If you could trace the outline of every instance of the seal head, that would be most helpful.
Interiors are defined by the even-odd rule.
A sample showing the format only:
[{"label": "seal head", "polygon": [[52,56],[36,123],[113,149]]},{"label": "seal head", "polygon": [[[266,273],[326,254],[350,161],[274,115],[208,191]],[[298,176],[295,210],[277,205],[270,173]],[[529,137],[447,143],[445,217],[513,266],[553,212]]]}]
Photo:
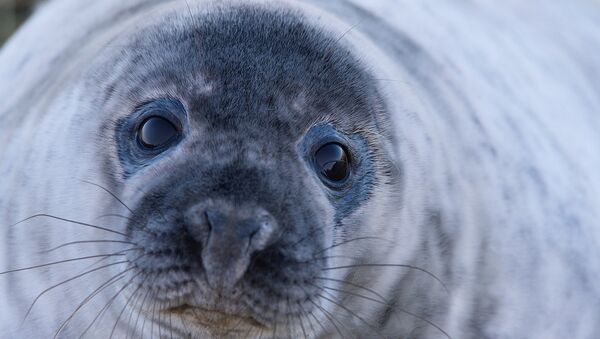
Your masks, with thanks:
[{"label": "seal head", "polygon": [[[149,294],[148,304],[157,305],[158,311],[193,318],[187,322],[213,334],[232,331],[230,318],[245,319],[239,331],[248,331],[248,326],[276,333],[300,333],[299,322],[320,308],[327,315],[334,304],[324,305],[321,296],[332,298],[325,285],[323,269],[327,267],[334,239],[342,236],[347,218],[371,196],[377,185],[391,190],[397,182],[381,135],[392,135],[385,127],[385,107],[375,85],[362,63],[337,41],[338,36],[308,25],[300,11],[242,5],[229,8],[213,8],[183,27],[170,15],[132,35],[125,50],[113,52],[96,72],[86,92],[108,93],[96,99],[97,111],[107,115],[99,137],[116,146],[114,156],[105,157],[110,181],[132,209],[125,233],[136,249],[126,254],[133,265],[131,287],[138,295]],[[110,76],[115,64],[123,71],[118,79]]]}]

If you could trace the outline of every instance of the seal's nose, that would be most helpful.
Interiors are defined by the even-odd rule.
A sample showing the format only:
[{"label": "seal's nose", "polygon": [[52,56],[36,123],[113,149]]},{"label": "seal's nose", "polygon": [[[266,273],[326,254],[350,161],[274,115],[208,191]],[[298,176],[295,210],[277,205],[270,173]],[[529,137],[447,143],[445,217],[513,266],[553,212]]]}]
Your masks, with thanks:
[{"label": "seal's nose", "polygon": [[260,207],[240,206],[234,206],[223,201],[209,201],[192,206],[186,215],[186,228],[195,241],[201,245],[201,258],[208,282],[214,289],[226,289],[232,287],[244,274],[248,268],[252,254],[263,250],[272,242],[277,225],[275,218],[269,213]]}]

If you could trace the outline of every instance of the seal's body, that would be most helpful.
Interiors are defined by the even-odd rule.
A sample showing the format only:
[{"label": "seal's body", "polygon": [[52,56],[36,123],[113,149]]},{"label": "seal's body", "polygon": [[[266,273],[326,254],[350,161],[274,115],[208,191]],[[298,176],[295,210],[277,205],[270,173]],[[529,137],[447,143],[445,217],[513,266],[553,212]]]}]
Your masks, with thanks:
[{"label": "seal's body", "polygon": [[595,108],[600,107],[600,9],[594,4],[557,2],[484,4],[395,1],[360,2],[342,1],[315,2],[105,1],[54,0],[42,6],[0,52],[0,213],[2,245],[0,287],[4,303],[0,315],[2,337],[133,337],[550,338],[594,338],[600,327],[600,192],[600,119]]}]

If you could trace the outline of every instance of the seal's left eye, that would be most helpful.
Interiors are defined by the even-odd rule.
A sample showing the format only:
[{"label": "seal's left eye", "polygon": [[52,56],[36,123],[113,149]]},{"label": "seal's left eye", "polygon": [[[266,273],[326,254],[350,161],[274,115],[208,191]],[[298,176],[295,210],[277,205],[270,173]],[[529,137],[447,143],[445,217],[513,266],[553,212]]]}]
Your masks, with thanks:
[{"label": "seal's left eye", "polygon": [[314,156],[317,167],[322,176],[335,183],[341,183],[349,176],[350,172],[349,158],[343,146],[337,143],[328,143],[317,150]]},{"label": "seal's left eye", "polygon": [[178,130],[176,126],[168,120],[159,116],[151,116],[144,121],[140,126],[138,132],[138,139],[143,146],[150,148],[155,148],[167,145],[169,143],[179,134]]}]

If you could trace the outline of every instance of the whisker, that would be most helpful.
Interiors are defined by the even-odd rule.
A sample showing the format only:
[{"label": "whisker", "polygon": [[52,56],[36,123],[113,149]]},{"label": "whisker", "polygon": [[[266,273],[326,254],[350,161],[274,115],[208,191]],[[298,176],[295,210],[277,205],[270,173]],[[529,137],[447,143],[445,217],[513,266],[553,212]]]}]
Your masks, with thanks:
[{"label": "whisker", "polygon": [[[230,333],[237,331],[239,326],[240,326],[243,320],[242,318],[241,318],[237,320],[234,326],[233,326],[228,329],[223,333],[223,337],[227,337]],[[182,320],[184,319],[183,317]]]},{"label": "whisker", "polygon": [[190,5],[188,0],[184,0],[187,7],[188,12],[189,12],[190,18],[193,22],[194,20],[194,16]]},{"label": "whisker", "polygon": [[[289,295],[287,296],[286,297],[286,304],[288,312],[286,312],[286,326],[287,334],[289,338],[292,338],[291,328],[290,324],[291,324],[290,318],[290,314],[289,310],[291,310],[290,301]],[[298,319],[299,320],[300,326],[305,338],[306,339],[306,330],[301,320],[301,314],[297,314],[300,316],[296,319],[298,323]]]},{"label": "whisker", "polygon": [[[308,300],[310,302],[321,311],[334,327],[341,338],[345,338],[340,329],[335,322],[339,322],[342,327],[345,325],[343,324],[329,312],[323,308],[323,307],[316,303],[313,299],[309,297]],[[310,314],[317,320],[325,332],[326,332],[326,330],[322,323],[316,318],[312,312]],[[307,295],[310,295],[306,290],[304,287],[301,287]]]},{"label": "whisker", "polygon": [[247,339],[249,336],[252,330],[252,327],[249,327],[247,331],[246,332],[246,333],[243,338],[243,339]]},{"label": "whisker", "polygon": [[385,338],[377,329],[376,327],[372,325],[363,318],[342,304],[321,294],[318,295],[318,296],[334,304],[348,312],[351,315],[355,317],[372,329],[379,337],[384,338]]},{"label": "whisker", "polygon": [[[299,322],[304,338],[306,339],[308,338],[306,330],[304,326],[302,318],[302,314],[300,314],[299,318]],[[289,302],[289,296],[287,297],[287,301],[288,309],[290,309],[291,308]],[[288,333],[290,330],[288,325],[288,327]],[[288,316],[288,322],[289,320],[289,314]]]},{"label": "whisker", "polygon": [[42,253],[50,253],[59,249],[62,248],[73,245],[77,244],[94,243],[120,243],[124,244],[137,245],[134,243],[129,241],[117,240],[85,240],[83,241],[78,241],[68,242],[55,247],[45,251],[39,252]]},{"label": "whisker", "polygon": [[320,254],[336,247],[357,241],[362,240],[378,240],[387,241],[392,243],[394,242],[384,238],[370,236],[366,236],[364,237],[359,237],[343,241],[339,243],[335,244],[323,249],[315,254],[315,255],[319,255]]},{"label": "whisker", "polygon": [[125,337],[127,338],[129,335],[129,329],[131,325],[130,321],[131,321],[131,315],[133,315],[134,305],[139,299],[143,293],[138,294],[142,286],[138,286],[135,290],[135,292],[130,295],[118,316],[116,320],[112,330],[111,330],[109,339],[112,339],[122,315],[130,302],[132,311],[128,314],[130,315],[127,320],[127,324],[125,328]]},{"label": "whisker", "polygon": [[[162,322],[160,308],[159,306],[158,315],[158,319],[157,323],[158,327],[158,339],[161,339],[163,337],[162,334]],[[158,303],[158,299],[156,302]]]},{"label": "whisker", "polygon": [[106,281],[93,291],[82,301],[65,321],[60,325],[53,338],[56,339],[60,333],[81,308],[85,305],[105,288],[109,286],[119,280],[123,278],[128,271],[134,269],[134,266],[132,266],[117,274]]},{"label": "whisker", "polygon": [[289,261],[288,264],[293,265],[304,264],[313,263],[324,259],[339,258],[358,260],[361,258],[341,255],[336,255],[334,256],[328,256],[314,257],[310,259],[302,261]]},{"label": "whisker", "polygon": [[323,277],[315,277],[317,278],[315,279],[332,281],[349,285],[369,292],[378,297],[383,301],[387,303],[389,303],[387,299],[382,295],[374,290],[357,284],[351,282],[338,279]]},{"label": "whisker", "polygon": [[154,331],[155,315],[157,300],[156,302],[156,297],[158,294],[157,290],[154,294],[153,301],[151,323],[151,339],[155,338],[154,337]]},{"label": "whisker", "polygon": [[[316,303],[311,299],[309,299],[310,302],[321,311],[332,324],[340,336],[341,338],[345,338],[338,326],[337,327],[336,321],[340,322],[338,321],[332,314]],[[344,325],[340,323],[342,326]]]},{"label": "whisker", "polygon": [[[287,313],[285,317],[285,324],[288,336],[291,337],[290,332],[290,319],[289,312],[285,312]],[[276,325],[279,320],[278,319],[281,313],[278,306],[274,323],[276,327]],[[290,305],[289,296],[286,296],[286,306],[288,310],[290,309]],[[275,337],[275,332],[274,330],[273,337],[274,339]]]},{"label": "whisker", "polygon": [[43,264],[22,268],[7,270],[9,271],[0,272],[0,275],[8,274],[11,273],[24,271],[34,269],[50,266],[59,264],[63,263],[72,262],[76,261],[102,257],[123,256],[126,254],[116,254],[112,253],[114,254],[103,254],[99,255],[87,256],[62,260],[50,263]]},{"label": "whisker", "polygon": [[[337,44],[348,34],[364,21],[365,20],[360,20],[342,33],[339,37],[328,42],[328,43],[322,51],[326,51]],[[327,60],[332,57],[332,53],[325,53],[321,59],[322,63],[326,63]],[[324,73],[330,69],[331,68],[323,68],[321,72],[317,75],[321,76]],[[338,89],[337,86],[336,89]]]},{"label": "whisker", "polygon": [[344,37],[361,24],[364,20],[361,20],[349,28],[345,31],[344,30],[343,34],[336,39],[335,43],[339,43]]},{"label": "whisker", "polygon": [[80,181],[87,184],[95,186],[103,190],[109,194],[115,199],[123,206],[132,214],[134,214],[134,212],[118,197],[112,192],[108,189],[103,186],[87,180],[81,179],[77,179]]},{"label": "whisker", "polygon": [[[131,265],[105,282],[89,294],[77,307],[72,313],[61,325],[56,333],[54,338],[56,338],[61,331],[76,314],[79,310],[98,294],[107,287],[124,277],[126,273],[135,268],[135,263],[145,255],[143,254],[129,262]],[[136,277],[134,276],[132,279]]]},{"label": "whisker", "polygon": [[299,311],[301,316],[305,316],[308,323],[310,327],[312,332],[309,333],[313,334],[316,333],[312,323],[308,317],[308,312],[303,308],[302,303],[302,302],[297,300],[296,303],[298,305]]},{"label": "whisker", "polygon": [[[134,213],[132,209],[119,198],[116,194],[112,192],[107,188],[103,186],[93,182],[86,180],[82,179],[78,179],[82,182],[85,183],[92,185],[101,189],[109,194],[115,199],[123,206],[133,215],[134,215]],[[103,216],[110,216],[121,217],[131,221],[135,221],[134,219],[123,216],[116,214],[108,214]],[[138,227],[138,229],[145,232],[149,234],[153,234],[150,232],[142,227]],[[162,218],[166,221],[166,219],[162,213],[160,213]]]},{"label": "whisker", "polygon": [[[119,252],[115,252],[115,254],[123,254],[127,252],[140,250],[141,251],[144,249],[141,247],[132,247],[134,248],[130,248],[118,251]],[[109,259],[109,257],[103,257],[105,258],[101,258],[93,263],[89,265],[84,269],[86,269],[90,268],[104,261]]]},{"label": "whisker", "polygon": [[419,324],[412,329],[407,336],[407,338],[411,338],[416,337],[415,332],[421,329],[426,327],[423,325]]},{"label": "whisker", "polygon": [[343,293],[361,298],[381,304],[381,305],[390,306],[387,302],[376,299],[356,293],[349,291],[334,288],[325,286],[319,286],[315,284],[310,284],[326,292],[328,292],[324,290],[330,290]]},{"label": "whisker", "polygon": [[426,318],[420,316],[412,312],[408,311],[404,309],[397,309],[401,312],[409,315],[414,317],[415,318],[420,320],[435,328],[445,336],[450,339],[452,339],[452,337],[445,331],[442,328]]},{"label": "whisker", "polygon": [[112,338],[119,322],[122,315],[134,296],[140,289],[147,278],[147,274],[146,274],[142,282],[135,290],[126,301],[125,304],[121,310],[114,324],[110,334],[109,339],[113,339]]},{"label": "whisker", "polygon": [[[140,313],[139,311],[133,328],[134,329],[133,334],[134,336],[135,334],[135,330],[137,330],[137,325],[143,309],[146,302],[147,297],[150,295],[151,290],[149,289],[148,289],[145,295],[141,305],[140,308]],[[142,326],[140,336],[140,338],[144,338],[144,330],[146,319],[145,317],[142,324]],[[150,285],[153,285],[156,280],[157,280],[158,276],[156,274]]]},{"label": "whisker", "polygon": [[[133,336],[135,333],[136,327],[132,328],[131,326],[131,322],[133,318],[133,314],[134,314],[137,308],[138,304],[144,294],[142,291],[142,294],[138,295],[135,299],[131,308],[127,323],[127,330],[125,338],[129,338],[129,333],[131,328],[133,331]],[[139,286],[143,286],[143,282],[142,284]]]},{"label": "whisker", "polygon": [[195,18],[188,0],[185,0],[186,5],[189,13],[192,25],[192,27],[197,35],[199,36],[201,35],[199,30],[200,24],[200,19],[196,17]]},{"label": "whisker", "polygon": [[[189,325],[187,324],[184,316],[180,316],[180,321],[181,321],[184,328],[184,330],[186,334],[190,339],[192,335],[192,334],[189,328]],[[238,322],[238,326],[241,322],[241,318]]]},{"label": "whisker", "polygon": [[[237,320],[236,324],[223,333],[223,337],[226,337],[231,333],[235,331],[239,332],[238,327],[242,324],[243,320],[242,318],[241,318]],[[243,309],[244,312],[248,310],[250,308],[246,305],[242,305]],[[194,295],[194,300],[198,303],[195,296]],[[194,314],[196,314],[195,312],[194,310]]]},{"label": "whisker", "polygon": [[[323,290],[323,289],[327,289],[332,290],[354,296],[381,304],[385,306],[396,306],[391,304],[384,299],[382,301],[375,299],[359,294],[344,290],[323,286],[319,286],[314,284],[310,284],[312,285]],[[440,327],[431,321],[423,317],[417,315],[404,309],[396,307],[397,310],[403,313],[405,313],[425,322],[431,326],[435,328],[448,338],[452,339],[452,337]]]},{"label": "whisker", "polygon": [[428,275],[437,281],[444,289],[448,293],[450,293],[448,288],[442,280],[432,273],[422,268],[416,266],[404,264],[356,264],[352,265],[348,265],[333,267],[327,267],[322,269],[323,271],[332,270],[351,268],[368,267],[391,267],[406,268],[415,270],[420,271]]},{"label": "whisker", "polygon": [[104,214],[97,217],[98,219],[110,217],[113,217],[125,219],[133,222],[135,219],[125,216],[118,214],[110,213],[108,214]]},{"label": "whisker", "polygon": [[96,316],[88,326],[82,333],[79,337],[80,339],[84,337],[85,335],[91,328],[97,320],[101,317],[114,301],[125,289],[125,288],[129,287],[132,281],[143,272],[138,272],[138,273],[131,277],[131,279],[121,287],[115,295],[113,295],[105,305],[98,313]]},{"label": "whisker", "polygon": [[62,221],[96,229],[112,233],[127,237],[127,234],[113,230],[108,228],[77,221],[48,214],[44,213],[39,213],[26,218],[10,226],[13,227],[35,218],[45,217]]},{"label": "whisker", "polygon": [[312,258],[315,260],[332,259],[334,259],[338,258],[345,259],[360,260],[361,258],[351,256],[341,255],[332,255],[330,256],[326,256],[316,257]]},{"label": "whisker", "polygon": [[[83,270],[86,270],[91,268],[106,260],[110,259],[110,257],[103,257],[105,258],[101,258],[86,266]],[[132,251],[140,251],[143,249],[140,247],[131,247],[126,249],[115,252],[113,253],[116,254],[123,254]]]},{"label": "whisker", "polygon": [[121,261],[109,264],[104,265],[100,267],[93,269],[77,275],[52,286],[39,293],[30,306],[27,311],[21,324],[22,326],[30,314],[33,308],[37,302],[43,295],[52,290],[69,282],[77,279],[86,275],[105,268],[129,262],[126,259],[125,261]]},{"label": "whisker", "polygon": [[273,338],[277,337],[276,336],[277,327],[277,323],[279,318],[279,309],[278,307],[275,313],[275,318],[273,322]]},{"label": "whisker", "polygon": [[[319,325],[323,331],[324,332],[326,332],[327,331],[325,327],[322,323],[314,314],[315,313],[311,311],[311,312],[306,311],[303,306],[299,303],[300,306],[303,311],[307,314],[313,317],[313,318]],[[312,322],[310,322],[313,333],[316,333],[313,326],[312,327]]]},{"label": "whisker", "polygon": [[[173,339],[173,329],[172,318],[172,314],[173,313],[169,312],[169,324],[170,338]],[[172,305],[172,302],[169,302],[169,309]]]}]

